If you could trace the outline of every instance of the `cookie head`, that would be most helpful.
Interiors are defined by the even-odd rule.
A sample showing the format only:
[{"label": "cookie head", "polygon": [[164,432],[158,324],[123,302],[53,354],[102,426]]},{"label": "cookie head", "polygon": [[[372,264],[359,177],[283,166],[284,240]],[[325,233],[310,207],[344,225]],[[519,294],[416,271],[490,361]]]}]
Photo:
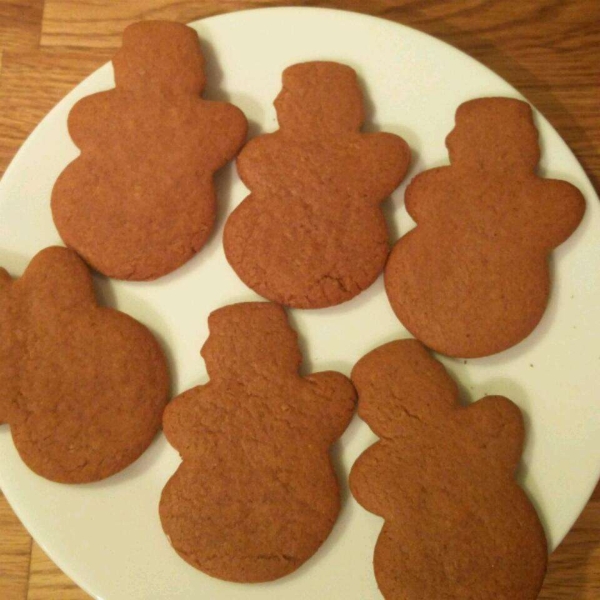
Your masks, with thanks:
[{"label": "cookie head", "polygon": [[183,24],[163,21],[146,21],[131,24],[124,30],[122,47],[113,59],[116,85],[120,88],[138,90],[169,90],[182,93],[201,93],[205,84],[204,63],[202,55],[199,51],[199,42],[196,32]]},{"label": "cookie head", "polygon": [[355,71],[349,67],[338,63],[317,61],[297,64],[286,69],[283,73],[283,86],[274,103],[281,129],[303,136],[311,132],[316,132],[322,135],[324,131],[357,131],[363,123],[364,113],[362,96]]},{"label": "cookie head", "polygon": [[210,334],[201,351],[211,380],[226,376],[238,380],[256,377],[257,373],[262,376],[283,371],[296,375],[301,361],[301,356],[298,346],[297,334],[288,324],[285,312],[282,307],[269,303],[258,303],[254,302],[229,305],[211,313],[208,320]]},{"label": "cookie head", "polygon": [[351,378],[357,389],[360,398],[359,415],[367,422],[374,432],[382,437],[393,436],[405,429],[407,421],[435,422],[444,418],[455,409],[458,396],[458,388],[441,364],[430,357],[426,349],[418,341],[410,339],[388,343],[374,350],[361,359],[354,367]]},{"label": "cookie head", "polygon": [[515,171],[533,172],[540,158],[537,131],[534,124],[531,108],[527,103],[512,98],[482,98],[463,103],[457,110],[454,130],[446,137],[446,144],[452,164],[480,170],[505,172],[510,178]]},{"label": "cookie head", "polygon": [[52,310],[65,312],[79,309],[84,300],[89,303],[95,302],[95,296],[92,281],[89,274],[89,270],[75,252],[67,251],[61,247],[56,246],[45,248],[32,258],[27,270],[27,277],[28,285],[35,290],[35,302],[47,306],[46,311]]}]

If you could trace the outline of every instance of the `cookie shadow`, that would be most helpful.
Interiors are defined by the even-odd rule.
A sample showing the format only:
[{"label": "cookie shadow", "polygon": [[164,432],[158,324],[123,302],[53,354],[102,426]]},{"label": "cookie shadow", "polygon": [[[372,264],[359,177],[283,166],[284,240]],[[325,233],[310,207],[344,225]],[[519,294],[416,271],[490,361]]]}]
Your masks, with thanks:
[{"label": "cookie shadow", "polygon": [[229,99],[227,92],[221,89],[224,76],[224,72],[219,62],[218,55],[213,45],[206,34],[199,34],[200,49],[204,59],[204,71],[206,83],[202,95],[205,99],[209,100],[228,101]]},{"label": "cookie shadow", "polygon": [[218,244],[219,250],[222,243],[222,235],[224,226],[228,216],[233,209],[234,200],[233,195],[235,185],[239,180],[236,170],[234,161],[232,161],[214,175],[214,180],[217,196],[217,211],[214,226],[207,243],[212,247]]},{"label": "cookie shadow", "polygon": [[219,62],[218,53],[216,52],[212,43],[206,35],[201,38],[201,49],[205,59],[205,72],[207,81],[203,97],[208,100],[232,103],[243,111],[248,121],[248,130],[247,141],[260,133],[260,128],[259,123],[264,115],[264,108],[255,98],[247,94],[236,91],[229,91],[223,87],[224,72]]},{"label": "cookie shadow", "polygon": [[[374,101],[367,81],[357,71],[357,79],[362,92],[365,118],[362,128],[362,132],[366,133],[385,132],[401,136],[411,149],[411,155],[418,146],[418,137],[413,129],[399,122],[390,124],[379,123],[376,118],[376,105]],[[411,164],[417,161],[411,159]]]},{"label": "cookie shadow", "polygon": [[[317,361],[312,358],[313,353],[308,337],[302,333],[302,327],[297,318],[296,310],[306,310],[304,309],[291,309],[287,308],[286,311],[289,323],[292,329],[296,332],[298,346],[302,357],[302,361],[299,368],[299,373],[302,377],[306,377],[312,374],[325,371],[335,371],[348,376],[353,365],[348,361],[343,361],[336,358],[321,358]],[[309,309],[312,311],[325,311],[334,309],[338,307],[332,307],[323,309]]]},{"label": "cookie shadow", "polygon": [[388,233],[389,252],[386,258],[386,263],[390,253],[396,243],[404,232],[401,231],[398,217],[404,203],[404,188],[402,191],[396,190],[393,195],[384,200],[380,206],[384,216]]},{"label": "cookie shadow", "polygon": [[376,109],[367,81],[357,73],[359,84],[363,92],[363,100],[365,112],[365,119],[362,131],[366,133],[386,132],[394,134],[400,137],[408,144],[410,151],[410,163],[404,178],[394,192],[382,202],[381,206],[386,222],[389,234],[390,250],[393,244],[402,234],[399,228],[397,216],[404,203],[404,195],[406,187],[415,174],[422,168],[420,161],[421,152],[418,136],[412,128],[400,123],[378,123],[375,117]]}]

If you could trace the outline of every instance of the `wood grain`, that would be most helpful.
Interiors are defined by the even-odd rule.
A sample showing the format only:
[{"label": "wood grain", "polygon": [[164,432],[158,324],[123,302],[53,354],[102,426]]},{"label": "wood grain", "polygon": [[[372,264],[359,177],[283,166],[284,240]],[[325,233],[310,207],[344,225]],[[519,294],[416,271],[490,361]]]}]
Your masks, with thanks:
[{"label": "wood grain", "polygon": [[[382,16],[424,31],[459,47],[494,70],[517,88],[544,113],[574,151],[598,189],[600,174],[600,6],[599,0],[540,0],[516,2],[503,0],[466,0],[453,2],[422,0],[339,0],[315,2],[277,2],[273,0],[238,1],[234,0],[131,0],[124,2],[105,0],[0,0],[0,174],[31,130],[63,95],[111,56],[111,50],[119,45],[121,31],[128,23],[139,19],[168,18],[185,22],[226,11],[280,5],[310,5],[341,8]],[[90,598],[57,569],[25,532],[0,493],[0,600],[77,600]],[[600,489],[599,487],[566,539],[550,558],[549,570],[540,600],[600,600]]]},{"label": "wood grain", "polygon": [[54,599],[59,600],[90,600],[90,596],[82,590],[63,573],[59,570],[38,545],[34,541],[31,551],[31,563],[29,585],[26,600],[47,600]]},{"label": "wood grain", "polygon": [[593,497],[573,528],[559,547],[550,558],[548,573],[539,600],[598,600],[600,596],[600,487],[598,487]]},{"label": "wood grain", "polygon": [[155,0],[135,0],[125,3],[116,3],[111,0],[97,0],[78,3],[76,7],[71,0],[46,0],[41,40],[44,46],[74,45],[98,48],[117,48],[123,27],[135,20],[165,18],[186,22],[226,11],[280,5],[306,5],[343,8],[385,17],[429,33],[463,50],[491,68],[514,85],[545,114],[575,152],[597,188],[600,169],[600,123],[593,111],[597,108],[600,89],[600,2],[596,0],[555,0],[519,2],[502,0],[466,0],[458,2],[411,0],[402,2],[397,0],[341,0],[314,2],[278,2],[271,0],[214,2]]},{"label": "wood grain", "polygon": [[2,174],[21,144],[50,109],[68,92],[83,79],[104,63],[110,60],[111,52],[99,50],[68,50],[51,48],[31,50],[11,50],[4,52],[0,82],[0,174]]},{"label": "wood grain", "polygon": [[28,585],[28,577],[32,542],[29,536],[16,517],[2,493],[0,491],[0,597],[4,600],[22,600],[26,597]]},{"label": "wood grain", "polygon": [[0,5],[0,51],[11,49],[34,48],[38,47],[40,37],[43,6],[43,0],[1,0]]}]

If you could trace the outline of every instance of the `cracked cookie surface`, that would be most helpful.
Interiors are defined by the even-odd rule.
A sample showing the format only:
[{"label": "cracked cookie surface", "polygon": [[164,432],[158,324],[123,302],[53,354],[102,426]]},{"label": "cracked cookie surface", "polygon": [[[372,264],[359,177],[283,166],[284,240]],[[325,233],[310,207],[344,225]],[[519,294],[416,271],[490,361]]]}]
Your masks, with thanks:
[{"label": "cracked cookie surface", "polygon": [[158,21],[146,21],[130,25],[124,32],[122,47],[113,59],[116,87],[84,98],[75,104],[68,116],[69,134],[82,153],[59,176],[52,193],[52,212],[55,224],[65,244],[74,249],[97,271],[114,278],[132,280],[151,280],[171,272],[191,258],[204,246],[212,230],[216,212],[216,201],[213,174],[235,156],[246,138],[247,123],[243,113],[232,104],[205,100],[200,97],[205,84],[204,62],[196,32],[183,24]]},{"label": "cracked cookie surface", "polygon": [[521,413],[517,406],[503,396],[488,396],[466,407],[458,403],[458,386],[442,367],[417,340],[400,340],[383,345],[366,355],[355,365],[351,376],[359,397],[358,413],[381,439],[357,459],[350,473],[350,488],[357,501],[367,510],[386,519],[374,551],[374,569],[379,588],[387,600],[535,600],[542,585],[547,561],[547,546],[544,531],[533,506],[515,480],[515,473],[521,456],[525,433]]},{"label": "cracked cookie surface", "polygon": [[252,193],[234,211],[226,222],[223,241],[227,259],[238,275],[248,286],[264,297],[285,305],[300,308],[316,308],[336,305],[352,298],[371,285],[382,271],[389,251],[388,232],[380,204],[400,184],[408,167],[411,152],[403,139],[390,133],[360,133],[364,118],[363,99],[355,72],[348,66],[330,62],[311,62],[294,65],[283,71],[283,89],[275,101],[280,130],[254,138],[244,147],[237,160],[238,173]]},{"label": "cracked cookie surface", "polygon": [[202,350],[210,379],[208,383],[188,390],[173,400],[164,414],[163,427],[168,440],[179,452],[184,461],[163,490],[159,510],[163,528],[177,554],[195,567],[214,577],[237,582],[258,582],[276,579],[294,571],[315,553],[330,533],[340,509],[339,487],[329,456],[329,448],[347,427],[354,410],[355,392],[349,380],[337,372],[324,372],[302,377],[297,373],[301,360],[296,334],[289,326],[284,310],[278,305],[258,302],[237,304],[218,309],[209,316],[210,335]]},{"label": "cracked cookie surface", "polygon": [[97,305],[89,270],[75,253],[65,248],[51,247],[40,252],[33,258],[22,277],[13,281],[5,270],[0,269],[0,423],[8,423],[16,447],[23,461],[36,473],[50,480],[66,483],[81,483],[100,480],[121,470],[137,459],[146,449],[160,428],[162,412],[168,398],[169,380],[165,358],[156,340],[145,327],[124,313]]}]

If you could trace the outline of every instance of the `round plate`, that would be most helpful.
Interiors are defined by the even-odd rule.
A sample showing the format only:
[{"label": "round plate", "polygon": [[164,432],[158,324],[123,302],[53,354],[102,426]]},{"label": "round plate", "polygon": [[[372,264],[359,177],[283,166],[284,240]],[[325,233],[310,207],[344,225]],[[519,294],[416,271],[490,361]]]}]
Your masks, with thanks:
[{"label": "round plate", "polygon": [[[240,585],[217,581],[192,568],[174,553],[162,531],[156,509],[162,488],[180,462],[177,454],[160,435],[140,460],[116,476],[95,484],[74,486],[54,484],[34,475],[19,459],[6,426],[0,429],[0,486],[26,527],[55,562],[89,593],[105,600],[270,599],[380,599],[372,569],[372,551],[383,520],[363,510],[349,497],[345,478],[356,457],[377,438],[356,416],[334,452],[344,491],[343,511],[331,535],[316,555],[292,575],[270,584]],[[424,34],[387,21],[351,13],[319,9],[280,8],[238,12],[195,22],[209,65],[207,98],[227,98],[242,108],[251,121],[251,135],[277,128],[272,102],[279,91],[282,69],[301,60],[328,59],[349,64],[359,72],[368,98],[368,127],[401,134],[413,149],[413,163],[407,181],[417,172],[448,162],[443,139],[452,128],[455,108],[464,100],[489,95],[521,96],[511,86],[470,57]],[[554,281],[549,308],[535,332],[517,347],[487,359],[442,361],[460,381],[466,402],[488,394],[504,394],[524,410],[528,436],[519,476],[541,515],[552,549],[559,543],[583,508],[599,476],[600,438],[598,383],[600,368],[600,253],[598,249],[600,206],[589,180],[561,138],[540,114],[536,114],[543,153],[541,172],[548,177],[564,178],[582,189],[587,201],[587,214],[575,234],[552,255]],[[96,278],[99,296],[151,327],[168,349],[176,393],[207,380],[199,350],[207,336],[207,314],[216,308],[232,302],[260,299],[240,282],[224,258],[221,239],[225,216],[248,194],[231,165],[218,177],[220,215],[210,243],[184,267],[154,283],[125,283]],[[60,171],[78,154],[66,129],[67,113],[78,98],[113,86],[112,67],[106,64],[65,97],[35,130],[14,159],[0,186],[0,263],[14,275],[20,274],[36,251],[61,241],[52,223],[49,203],[52,186]],[[390,309],[380,280],[355,299],[336,308],[313,311],[290,310],[291,321],[301,334],[306,372],[333,368],[347,373],[359,358],[374,347],[407,334]],[[394,238],[414,225],[403,209],[403,185],[386,204],[386,212]]]}]

